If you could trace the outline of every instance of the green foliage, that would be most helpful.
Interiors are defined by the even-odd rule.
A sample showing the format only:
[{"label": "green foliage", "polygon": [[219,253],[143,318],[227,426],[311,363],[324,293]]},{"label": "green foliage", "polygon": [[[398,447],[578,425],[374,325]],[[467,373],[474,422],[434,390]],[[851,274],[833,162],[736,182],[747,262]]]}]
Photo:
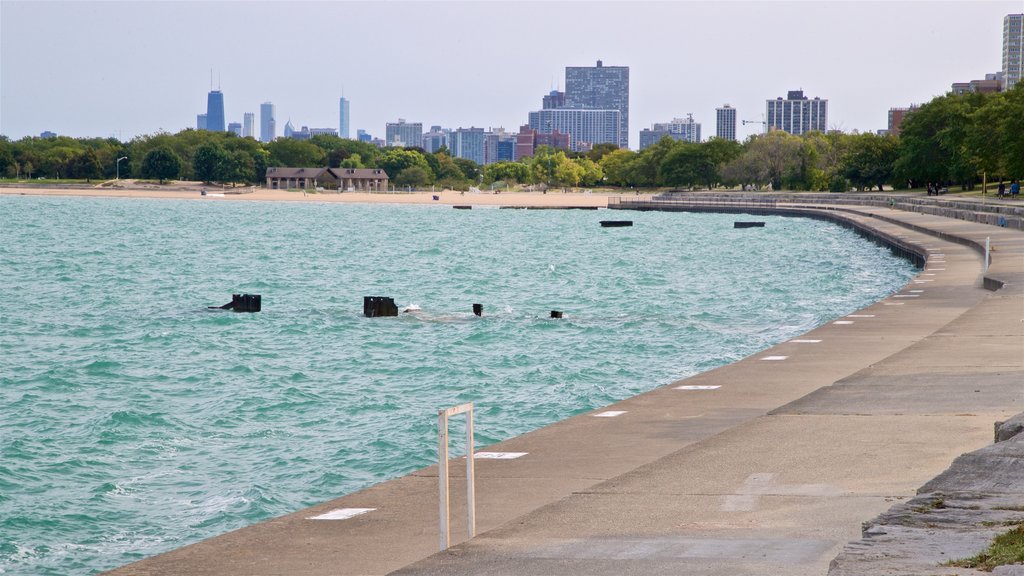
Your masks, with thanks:
[{"label": "green foliage", "polygon": [[265,145],[269,153],[268,165],[283,167],[324,167],[326,159],[326,152],[311,141],[302,141],[289,138],[279,138]]},{"label": "green foliage", "polygon": [[72,158],[68,167],[68,177],[82,179],[97,179],[103,177],[104,172],[97,155],[95,151],[91,149],[87,149],[79,153]]},{"label": "green foliage", "polygon": [[987,549],[973,557],[949,562],[947,565],[952,566],[978,569],[984,571],[991,571],[998,566],[1024,563],[1024,525],[1019,525],[1009,531],[996,537]]},{"label": "green foliage", "polygon": [[149,151],[146,155],[142,163],[141,173],[143,178],[156,178],[162,183],[166,180],[174,179],[178,178],[181,168],[181,161],[175,152],[169,148],[165,147],[160,147]]},{"label": "green foliage", "polygon": [[880,186],[893,180],[894,166],[898,156],[898,143],[896,137],[884,136],[878,136],[871,134],[861,134],[850,138],[851,146],[845,158],[842,175],[858,188],[865,187]]},{"label": "green foliage", "polygon": [[228,173],[232,171],[233,167],[229,165],[229,154],[218,144],[210,142],[200,146],[195,152],[192,161],[194,178],[209,183],[228,180]]},{"label": "green foliage", "polygon": [[513,162],[507,161],[489,164],[483,168],[484,184],[490,185],[498,181],[503,181],[507,183],[524,183],[529,181],[530,175],[530,170],[528,166],[520,162]]},{"label": "green foliage", "polygon": [[413,165],[401,170],[394,179],[393,182],[397,187],[411,187],[415,189],[429,185],[432,179],[432,175],[429,170],[421,166]]},{"label": "green foliage", "polygon": [[463,174],[464,178],[474,183],[479,181],[481,174],[481,168],[477,163],[469,159],[456,157],[451,160],[462,174]]},{"label": "green foliage", "polygon": [[392,148],[385,151],[383,155],[378,159],[378,167],[384,169],[391,179],[395,180],[401,172],[412,167],[419,167],[428,176],[428,182],[433,179],[433,173],[423,155],[417,151],[398,148]]}]

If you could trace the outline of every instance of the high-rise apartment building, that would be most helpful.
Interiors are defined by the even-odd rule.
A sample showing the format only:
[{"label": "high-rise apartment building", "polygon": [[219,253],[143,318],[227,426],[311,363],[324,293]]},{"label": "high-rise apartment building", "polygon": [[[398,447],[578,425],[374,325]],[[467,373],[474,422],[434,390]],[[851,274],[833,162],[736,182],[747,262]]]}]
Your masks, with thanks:
[{"label": "high-rise apartment building", "polygon": [[522,125],[516,137],[515,159],[517,160],[530,157],[534,155],[537,148],[541,146],[546,146],[565,150],[569,150],[569,135],[554,131],[550,133],[541,133],[537,130],[533,129],[528,125]]},{"label": "high-rise apartment building", "polygon": [[485,165],[485,153],[487,134],[483,128],[470,127],[469,129],[461,128],[452,131],[449,135],[450,149],[454,157],[469,159],[480,165]]},{"label": "high-rise apartment building", "polygon": [[890,108],[888,114],[887,133],[891,135],[899,135],[901,131],[901,125],[907,115],[918,108],[917,104],[913,104],[909,107],[898,107]]},{"label": "high-rise apartment building", "polygon": [[574,151],[589,151],[595,144],[612,143],[621,146],[621,112],[616,109],[585,109],[564,108],[560,109],[546,109],[529,113],[529,127],[543,134],[557,132],[570,135],[570,149]]},{"label": "high-rise apartment building", "polygon": [[827,108],[828,100],[817,97],[811,100],[804,96],[802,89],[797,91],[789,91],[785,100],[781,97],[766,101],[766,125],[769,130],[774,129],[781,130],[796,135],[802,135],[812,131],[826,132],[827,126]]},{"label": "high-rise apartment building", "polygon": [[1009,90],[1024,78],[1024,13],[1019,14],[1009,14],[1004,17],[1003,34],[1003,45],[1002,54],[1003,90]]},{"label": "high-rise apartment building", "polygon": [[615,110],[619,112],[619,124],[617,137],[610,141],[622,148],[628,148],[629,122],[629,66],[603,66],[602,61],[598,60],[595,67],[566,67],[565,97],[565,108],[596,110]]},{"label": "high-rise apartment building", "polygon": [[198,114],[197,119],[196,126],[197,130],[207,130],[207,114]]},{"label": "high-rise apartment building", "polygon": [[385,140],[388,146],[415,147],[422,147],[423,143],[423,134],[422,123],[410,123],[400,118],[397,123],[386,123],[386,129]]},{"label": "high-rise apartment building", "polygon": [[350,136],[350,128],[349,101],[342,96],[339,101],[339,129],[338,133],[340,137],[348,139]]},{"label": "high-rise apartment building", "polygon": [[243,113],[242,134],[240,134],[244,137],[254,137],[255,114],[250,112]]},{"label": "high-rise apartment building", "polygon": [[736,109],[727,104],[716,109],[716,137],[722,139],[731,140],[736,141]]},{"label": "high-rise apartment building", "polygon": [[542,108],[545,109],[564,108],[566,105],[565,93],[553,89],[548,95],[543,96],[542,101]]},{"label": "high-rise apartment building", "polygon": [[224,132],[226,128],[225,121],[224,96],[220,90],[209,91],[208,97],[207,114],[207,130]]},{"label": "high-rise apartment building", "polygon": [[640,132],[640,151],[656,143],[666,136],[678,141],[697,143],[701,142],[701,124],[694,121],[692,114],[688,114],[686,119],[677,118],[668,123],[655,123],[650,130],[645,129]]},{"label": "high-rise apartment building", "polygon": [[238,122],[232,122],[228,124],[228,131],[233,133],[237,136],[242,136],[242,124]]},{"label": "high-rise apartment building", "polygon": [[260,134],[260,142],[272,142],[276,137],[276,129],[275,106],[270,102],[266,102],[260,105],[260,121],[261,125]]},{"label": "high-rise apartment building", "polygon": [[443,146],[448,148],[448,141],[450,130],[441,128],[443,127],[436,125],[431,127],[430,131],[423,135],[423,148],[426,152],[435,153]]}]

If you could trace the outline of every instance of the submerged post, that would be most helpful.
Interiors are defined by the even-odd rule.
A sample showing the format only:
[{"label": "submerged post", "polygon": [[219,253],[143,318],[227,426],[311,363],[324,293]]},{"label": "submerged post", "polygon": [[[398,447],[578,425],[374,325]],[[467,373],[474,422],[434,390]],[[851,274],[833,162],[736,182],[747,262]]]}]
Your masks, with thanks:
[{"label": "submerged post", "polygon": [[448,417],[466,412],[467,418],[466,424],[467,460],[466,476],[467,492],[467,530],[469,539],[475,536],[475,478],[473,432],[473,403],[468,403],[438,411],[438,432],[439,436],[438,453],[439,499],[439,539],[441,552],[450,546],[448,455]]}]

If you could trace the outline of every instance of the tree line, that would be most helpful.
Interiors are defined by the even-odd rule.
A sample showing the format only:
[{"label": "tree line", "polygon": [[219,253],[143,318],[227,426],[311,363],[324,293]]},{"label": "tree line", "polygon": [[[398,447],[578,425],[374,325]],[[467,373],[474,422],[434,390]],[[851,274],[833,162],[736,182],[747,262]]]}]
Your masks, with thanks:
[{"label": "tree line", "polygon": [[111,179],[115,177],[262,184],[267,166],[383,168],[397,187],[423,188],[429,186],[463,190],[476,185],[499,187],[522,184],[565,187],[712,188],[721,186],[840,192],[886,185],[896,188],[919,187],[928,182],[972,188],[985,174],[989,181],[1024,177],[1024,83],[1005,93],[939,96],[906,115],[899,136],[813,132],[800,137],[777,131],[751,137],[744,143],[715,139],[696,144],[666,138],[637,153],[604,143],[583,154],[540,147],[533,157],[481,166],[470,160],[452,156],[446,148],[431,154],[420,148],[380,148],[367,143],[322,134],[305,141],[280,138],[266,144],[230,133],[193,130],[142,136],[125,143],[113,138],[27,137],[14,142],[0,135],[0,174],[9,178]]}]

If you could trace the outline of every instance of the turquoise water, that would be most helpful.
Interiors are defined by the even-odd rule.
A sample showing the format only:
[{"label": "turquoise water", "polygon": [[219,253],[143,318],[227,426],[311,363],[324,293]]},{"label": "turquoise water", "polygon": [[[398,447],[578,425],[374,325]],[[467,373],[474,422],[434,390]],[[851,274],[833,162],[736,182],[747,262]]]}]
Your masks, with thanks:
[{"label": "turquoise water", "polygon": [[[436,408],[473,400],[476,404],[476,437],[483,446],[741,358],[868,304],[900,288],[916,272],[909,263],[835,225],[803,219],[766,216],[764,229],[733,230],[734,215],[629,212],[634,228],[600,229],[609,211],[454,210],[441,207],[16,197],[0,199],[0,570],[4,574],[85,574],[116,566],[351,492],[436,461]],[[393,318],[362,318],[363,295],[386,295],[421,312]],[[228,302],[233,291],[263,294],[263,312],[248,315],[205,309]],[[472,302],[485,305],[482,319],[471,315]],[[559,322],[546,317],[552,308],[565,312]]]}]

